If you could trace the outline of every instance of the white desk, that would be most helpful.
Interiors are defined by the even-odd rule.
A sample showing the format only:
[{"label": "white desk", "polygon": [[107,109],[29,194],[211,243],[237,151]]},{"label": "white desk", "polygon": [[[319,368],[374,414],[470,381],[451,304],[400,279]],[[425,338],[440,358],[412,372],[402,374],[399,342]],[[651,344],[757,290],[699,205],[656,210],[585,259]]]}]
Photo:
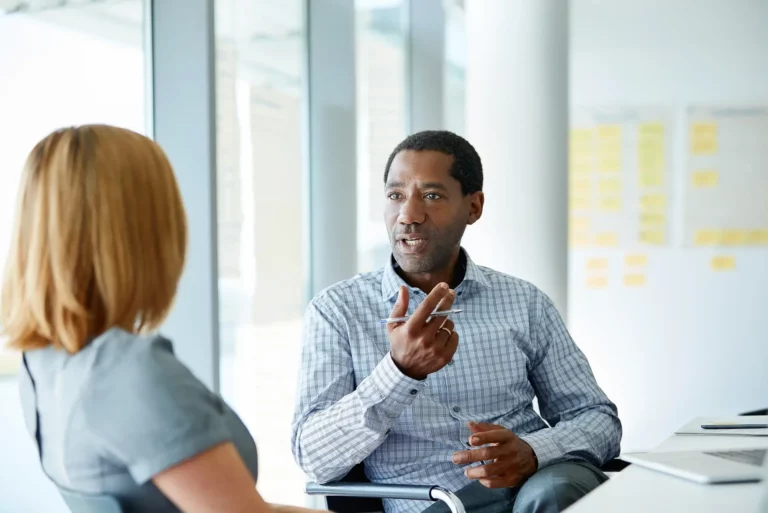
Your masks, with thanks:
[{"label": "white desk", "polygon": [[[761,502],[768,486],[765,482],[752,484],[707,485],[699,484],[643,468],[636,465],[632,465],[623,471],[613,475],[610,480],[569,508],[567,513],[601,513],[606,512],[639,513],[663,513],[667,512],[684,513],[768,513],[766,510],[760,511]],[[718,450],[736,448],[768,448],[768,437],[750,437],[687,435],[673,435],[652,452],[688,450]]]}]

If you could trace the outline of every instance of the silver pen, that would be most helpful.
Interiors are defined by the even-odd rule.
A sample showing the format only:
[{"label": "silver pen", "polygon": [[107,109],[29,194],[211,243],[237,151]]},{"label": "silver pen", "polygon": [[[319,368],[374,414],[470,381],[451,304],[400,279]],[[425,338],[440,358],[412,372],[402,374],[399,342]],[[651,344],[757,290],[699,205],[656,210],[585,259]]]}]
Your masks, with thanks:
[{"label": "silver pen", "polygon": [[[450,310],[446,310],[433,312],[428,318],[428,320],[434,317],[442,317],[449,316],[453,314],[462,312],[464,310],[458,309],[454,309]],[[400,323],[407,322],[411,316],[404,316],[406,317],[401,317],[382,319],[380,324],[384,325],[392,323]]]}]

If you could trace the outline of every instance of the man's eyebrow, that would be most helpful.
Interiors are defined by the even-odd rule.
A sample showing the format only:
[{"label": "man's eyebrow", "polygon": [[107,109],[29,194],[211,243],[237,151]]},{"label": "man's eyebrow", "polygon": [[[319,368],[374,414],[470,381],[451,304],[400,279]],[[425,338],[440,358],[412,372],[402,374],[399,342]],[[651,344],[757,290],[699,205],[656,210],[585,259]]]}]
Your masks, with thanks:
[{"label": "man's eyebrow", "polygon": [[[419,189],[436,189],[444,191],[448,190],[446,186],[439,182],[423,182],[418,184]],[[403,182],[388,182],[385,186],[386,189],[403,188],[406,184]]]}]

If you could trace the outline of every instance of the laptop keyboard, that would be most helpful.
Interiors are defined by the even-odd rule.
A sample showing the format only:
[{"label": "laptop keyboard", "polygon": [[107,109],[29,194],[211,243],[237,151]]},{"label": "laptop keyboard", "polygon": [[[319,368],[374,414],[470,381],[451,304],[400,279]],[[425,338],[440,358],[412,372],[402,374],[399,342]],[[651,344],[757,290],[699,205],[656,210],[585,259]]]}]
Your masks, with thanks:
[{"label": "laptop keyboard", "polygon": [[763,466],[762,465],[768,450],[764,449],[760,449],[758,450],[724,451],[712,452],[705,452],[705,454],[732,461],[757,467]]}]

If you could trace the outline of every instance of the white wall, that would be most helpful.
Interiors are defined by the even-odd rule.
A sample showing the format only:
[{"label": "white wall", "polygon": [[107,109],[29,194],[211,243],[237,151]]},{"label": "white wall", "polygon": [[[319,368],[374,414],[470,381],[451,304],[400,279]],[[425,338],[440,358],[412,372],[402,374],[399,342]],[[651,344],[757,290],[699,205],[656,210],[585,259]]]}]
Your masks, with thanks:
[{"label": "white wall", "polygon": [[[604,290],[585,289],[585,261],[591,257],[608,257],[614,283],[620,280],[625,250],[570,250],[568,318],[574,337],[588,355],[601,385],[616,403],[625,426],[624,451],[649,448],[693,416],[705,414],[731,414],[768,405],[768,248],[731,249],[723,253],[734,256],[738,265],[733,272],[715,274],[708,268],[712,255],[724,252],[705,249],[683,249],[679,246],[648,251],[647,285],[632,291],[615,285]],[[674,165],[676,190],[672,213],[673,231],[680,233],[683,201],[682,182],[685,149],[684,110],[688,104],[768,104],[768,0],[571,0],[570,81],[570,106],[611,106],[634,105],[669,106],[675,110],[677,123]]]}]

